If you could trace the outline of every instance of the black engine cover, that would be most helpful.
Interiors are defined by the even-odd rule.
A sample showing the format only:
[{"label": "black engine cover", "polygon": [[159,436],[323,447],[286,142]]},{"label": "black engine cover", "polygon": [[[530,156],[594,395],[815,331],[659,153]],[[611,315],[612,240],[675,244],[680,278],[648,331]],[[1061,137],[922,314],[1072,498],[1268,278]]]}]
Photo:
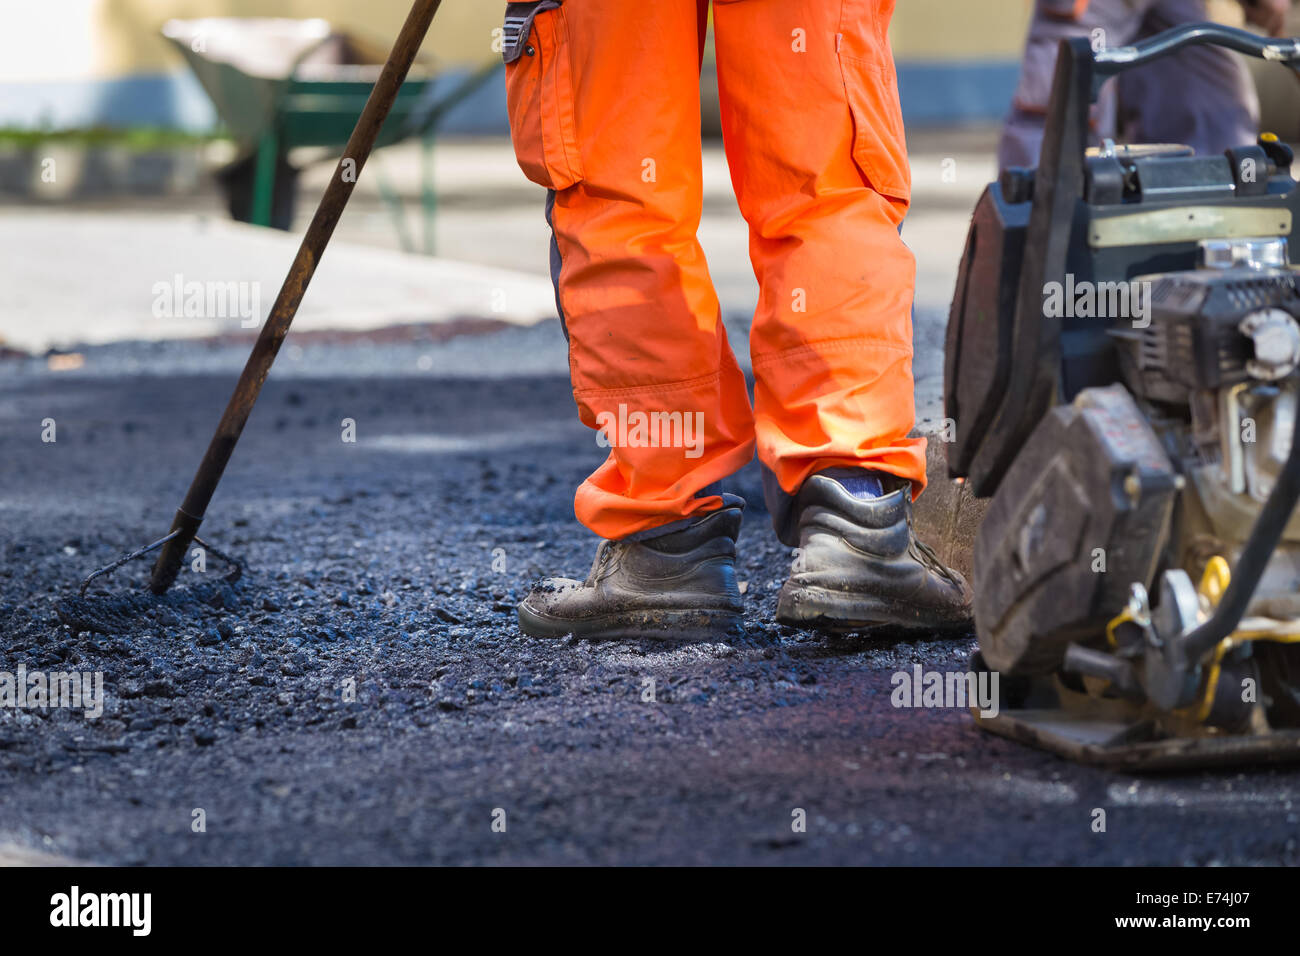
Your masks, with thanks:
[{"label": "black engine cover", "polygon": [[[953,300],[946,339],[945,416],[955,422],[955,441],[948,446],[950,475],[965,478],[973,495],[990,497],[1039,422],[1056,405],[1072,401],[1082,390],[1122,381],[1113,330],[1126,317],[1083,315],[1044,308],[1048,286],[1076,288],[1128,282],[1140,276],[1195,269],[1200,263],[1200,240],[1292,237],[1300,214],[1300,192],[1290,174],[1291,152],[1270,141],[1213,156],[1197,156],[1178,146],[1121,147],[1087,155],[1089,106],[1096,94],[1093,53],[1086,38],[1063,42],[1058,59],[1038,170],[1009,170],[985,192],[976,209]],[[1296,263],[1297,244],[1290,242],[1291,263]]]}]

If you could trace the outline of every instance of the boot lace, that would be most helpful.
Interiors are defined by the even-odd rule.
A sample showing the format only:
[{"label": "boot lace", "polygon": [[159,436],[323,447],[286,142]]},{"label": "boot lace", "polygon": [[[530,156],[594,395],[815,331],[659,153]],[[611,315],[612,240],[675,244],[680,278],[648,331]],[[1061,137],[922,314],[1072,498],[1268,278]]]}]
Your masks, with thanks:
[{"label": "boot lace", "polygon": [[598,546],[591,570],[586,581],[587,586],[593,586],[601,578],[617,551],[616,546],[617,542],[609,540],[602,540]]},{"label": "boot lace", "polygon": [[960,582],[955,572],[950,569],[946,565],[930,547],[921,540],[913,535],[912,540],[913,554],[925,565],[948,581],[955,587],[960,587]]}]

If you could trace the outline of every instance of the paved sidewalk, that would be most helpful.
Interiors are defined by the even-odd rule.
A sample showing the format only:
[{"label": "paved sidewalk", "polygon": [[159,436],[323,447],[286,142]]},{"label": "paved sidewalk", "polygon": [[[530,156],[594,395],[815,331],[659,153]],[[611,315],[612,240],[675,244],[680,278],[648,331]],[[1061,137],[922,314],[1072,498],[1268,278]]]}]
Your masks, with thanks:
[{"label": "paved sidewalk", "polygon": [[[67,211],[30,208],[0,212],[0,344],[31,352],[116,341],[201,338],[256,328],[269,311],[300,242],[300,236],[190,213]],[[544,277],[482,265],[423,257],[341,240],[330,244],[304,299],[293,329],[298,332],[326,329],[356,331],[409,323],[440,323],[473,316],[527,325],[554,315],[553,291]]]},{"label": "paved sidewalk", "polygon": [[[239,330],[241,315],[156,318],[157,284],[202,282],[205,288],[235,282],[247,298],[255,289],[263,316],[269,309],[332,167],[315,163],[303,175],[295,233],[282,233],[229,222],[215,188],[196,196],[103,201],[72,207],[33,205],[0,209],[0,345],[31,351],[119,341],[200,338]],[[417,198],[421,188],[418,149],[401,146],[383,151],[361,180],[303,304],[295,330],[334,329],[360,330],[476,316],[525,325],[555,315],[548,274],[550,234],[543,217],[544,192],[522,178],[506,140],[443,143],[435,153],[434,180],[440,193],[434,240],[438,258],[402,253],[392,210],[378,198],[379,169],[394,193],[405,198],[407,223],[418,241],[422,222]],[[971,207],[993,172],[990,134],[979,131],[962,135],[918,134],[913,145],[914,206],[903,232],[918,259],[917,379],[932,376],[941,366],[942,331]],[[722,149],[711,143],[704,155],[705,203],[699,232],[725,312],[741,320],[753,311],[758,292],[748,258],[748,230],[736,206]]]}]

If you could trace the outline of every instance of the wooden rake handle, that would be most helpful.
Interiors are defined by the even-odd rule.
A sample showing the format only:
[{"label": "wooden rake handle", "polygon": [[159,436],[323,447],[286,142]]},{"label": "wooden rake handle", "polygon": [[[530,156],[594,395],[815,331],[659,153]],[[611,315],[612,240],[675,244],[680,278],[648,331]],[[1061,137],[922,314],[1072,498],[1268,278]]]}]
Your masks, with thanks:
[{"label": "wooden rake handle", "polygon": [[202,522],[208,506],[320,260],[438,8],[442,0],[415,1],[353,131],[290,268],[187,493],[174,518],[171,531],[179,533],[165,544],[152,570],[150,588],[156,595],[165,593],[177,577],[188,548]]}]

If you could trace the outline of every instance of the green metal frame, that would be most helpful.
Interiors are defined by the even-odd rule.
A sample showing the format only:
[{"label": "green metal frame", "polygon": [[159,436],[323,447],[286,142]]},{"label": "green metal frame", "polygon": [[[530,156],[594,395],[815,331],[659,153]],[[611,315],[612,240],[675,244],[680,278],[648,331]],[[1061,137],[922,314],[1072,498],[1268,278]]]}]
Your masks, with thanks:
[{"label": "green metal frame", "polygon": [[[292,74],[275,93],[269,126],[258,136],[251,222],[268,227],[271,221],[278,157],[293,148],[306,146],[341,147],[345,144],[370,93],[371,85],[365,81],[304,79]],[[479,89],[501,69],[500,63],[495,61],[476,70],[444,94],[433,97],[434,77],[411,79],[403,85],[376,143],[376,149],[418,135],[422,140],[422,170],[421,199],[424,215],[423,252],[433,254],[436,201],[432,178],[432,153],[437,130],[449,111]],[[388,187],[380,172],[380,193],[393,212],[402,246],[408,251],[417,251],[406,225],[400,197]]]}]

